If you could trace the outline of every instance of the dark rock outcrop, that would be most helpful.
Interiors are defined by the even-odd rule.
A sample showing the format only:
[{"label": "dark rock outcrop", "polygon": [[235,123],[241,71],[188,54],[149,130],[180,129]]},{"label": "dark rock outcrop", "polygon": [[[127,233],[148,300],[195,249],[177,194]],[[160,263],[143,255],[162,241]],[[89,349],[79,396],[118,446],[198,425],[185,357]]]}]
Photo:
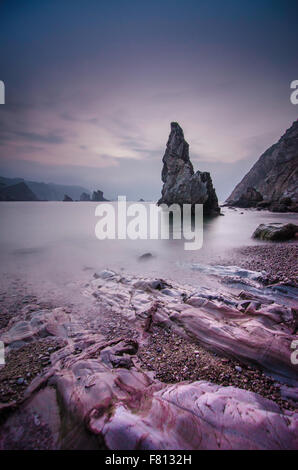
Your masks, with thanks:
[{"label": "dark rock outcrop", "polygon": [[162,180],[164,184],[162,190],[162,196],[158,202],[158,205],[163,204],[169,205],[178,203],[181,207],[184,204],[204,204],[204,215],[218,215],[220,211],[215,190],[213,187],[212,180],[208,172],[202,172],[198,171],[194,174],[193,166],[189,157],[189,144],[185,141],[182,128],[175,122],[171,122],[171,130],[163,159]]},{"label": "dark rock outcrop", "polygon": [[73,199],[66,194],[65,193],[63,201],[66,202],[73,202]]},{"label": "dark rock outcrop", "polygon": [[89,194],[85,192],[83,192],[80,197],[80,201],[90,201],[91,199]]},{"label": "dark rock outcrop", "polygon": [[36,196],[24,182],[21,182],[16,184],[4,187],[2,186],[0,190],[0,201],[36,201],[38,200]]},{"label": "dark rock outcrop", "polygon": [[298,203],[291,200],[291,198],[282,198],[277,202],[273,202],[269,205],[269,209],[273,212],[298,212]]},{"label": "dark rock outcrop", "polygon": [[242,208],[249,208],[258,206],[261,201],[263,201],[263,196],[256,189],[252,187],[248,187],[245,193],[243,193],[240,197],[234,204],[236,206]]},{"label": "dark rock outcrop", "polygon": [[94,191],[92,195],[92,201],[99,202],[106,201],[108,200],[103,197],[103,191],[99,190],[95,191]]},{"label": "dark rock outcrop", "polygon": [[295,235],[298,234],[298,225],[290,223],[286,224],[276,223],[272,223],[270,224],[260,224],[257,228],[253,234],[253,238],[257,238],[262,240],[275,241],[284,241],[289,240],[295,238]]},{"label": "dark rock outcrop", "polygon": [[275,212],[279,212],[298,211],[298,121],[295,121],[291,127],[285,133],[280,140],[264,152],[255,164],[233,191],[226,202],[228,205],[240,207],[254,207],[253,205],[249,206],[238,205],[240,200],[240,202],[247,199],[247,192],[252,188],[263,198],[263,202],[254,201],[259,208],[267,208]]}]

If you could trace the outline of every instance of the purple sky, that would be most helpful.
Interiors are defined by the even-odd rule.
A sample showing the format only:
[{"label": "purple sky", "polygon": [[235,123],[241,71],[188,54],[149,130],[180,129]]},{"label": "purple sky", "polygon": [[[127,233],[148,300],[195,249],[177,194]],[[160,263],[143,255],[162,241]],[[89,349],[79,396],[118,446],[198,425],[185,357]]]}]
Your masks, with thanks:
[{"label": "purple sky", "polygon": [[196,169],[210,171],[220,199],[224,199],[264,150],[278,139],[297,117],[297,108],[290,101],[290,81],[298,79],[297,30],[297,9],[295,2],[264,0],[246,2],[194,1],[132,1],[54,0],[46,2],[9,0],[0,3],[0,78],[6,84],[6,104],[0,107],[0,174],[48,182],[82,185],[90,189],[101,188],[108,198],[123,194],[132,199],[158,199],[161,187],[161,162],[172,121],[178,121],[190,146],[190,156]]}]

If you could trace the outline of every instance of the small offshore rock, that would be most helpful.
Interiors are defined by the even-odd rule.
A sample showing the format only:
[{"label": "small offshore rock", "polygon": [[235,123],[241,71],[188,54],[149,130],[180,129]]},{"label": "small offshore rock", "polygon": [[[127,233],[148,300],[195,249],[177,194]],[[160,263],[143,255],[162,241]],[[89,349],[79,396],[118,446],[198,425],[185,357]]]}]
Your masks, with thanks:
[{"label": "small offshore rock", "polygon": [[141,261],[150,259],[154,256],[149,252],[147,253],[143,253],[145,254],[140,255],[138,259]]}]

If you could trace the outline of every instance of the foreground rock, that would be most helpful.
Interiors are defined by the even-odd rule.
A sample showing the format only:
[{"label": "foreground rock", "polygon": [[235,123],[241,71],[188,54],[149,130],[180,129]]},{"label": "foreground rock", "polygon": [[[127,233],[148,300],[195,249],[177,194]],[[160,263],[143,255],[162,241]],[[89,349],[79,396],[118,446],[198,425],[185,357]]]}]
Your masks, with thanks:
[{"label": "foreground rock", "polygon": [[[160,381],[149,367],[145,367],[139,354],[140,349],[147,350],[146,345],[157,327],[168,338],[163,344],[169,343],[171,334],[177,335],[185,345],[189,340],[198,345],[195,354],[201,354],[201,346],[224,358],[222,364],[235,358],[242,364],[228,368],[240,377],[245,376],[246,367],[256,366],[282,380],[288,385],[282,389],[288,400],[295,400],[297,393],[297,367],[291,361],[291,344],[296,337],[297,327],[294,309],[244,291],[235,295],[173,284],[161,279],[151,279],[120,275],[111,271],[102,271],[84,289],[84,295],[94,299],[96,315],[88,323],[82,318],[77,318],[62,309],[43,310],[26,314],[26,320],[11,321],[1,339],[13,352],[20,340],[30,346],[34,341],[59,340],[58,347],[47,347],[46,368],[26,386],[22,380],[23,396],[17,407],[15,402],[1,403],[2,423],[0,430],[0,449],[32,448],[55,449],[296,449],[298,445],[298,413],[280,408],[278,404],[258,394],[233,386],[224,386],[203,380],[180,382],[169,385]],[[108,340],[99,333],[98,322],[108,307],[111,314],[105,322],[121,316],[134,331],[134,338],[123,337],[119,328],[119,336]],[[157,354],[162,355],[159,347]]]},{"label": "foreground rock", "polygon": [[171,132],[168,139],[167,146],[163,159],[162,180],[164,184],[162,190],[162,196],[158,203],[167,205],[176,204],[181,206],[184,204],[204,204],[204,215],[218,215],[220,211],[215,190],[213,187],[212,180],[208,172],[202,172],[198,171],[194,174],[193,166],[189,157],[189,146],[184,137],[183,131],[177,122],[171,122]]},{"label": "foreground rock", "polygon": [[2,428],[0,439],[0,449],[34,448],[37,441],[41,449],[109,449],[113,450],[156,449],[296,449],[298,444],[297,438],[298,414],[289,412],[285,415],[276,404],[253,393],[230,387],[222,387],[203,381],[168,386],[152,379],[149,375],[136,369],[113,368],[106,365],[99,359],[99,355],[106,345],[100,342],[92,345],[77,356],[56,354],[57,362],[47,386],[36,392],[23,407],[9,417]]},{"label": "foreground rock", "polygon": [[[227,200],[227,205],[242,207],[252,207],[267,208],[275,212],[279,212],[298,211],[298,121],[295,121],[291,127],[285,133],[280,140],[263,153],[259,159],[233,191]],[[247,193],[251,188],[261,196],[263,200],[257,200],[257,198],[250,199],[250,205],[246,206],[241,205],[243,200],[247,200]]]},{"label": "foreground rock", "polygon": [[290,223],[286,224],[278,223],[272,223],[270,224],[260,224],[257,228],[253,234],[253,238],[257,238],[262,240],[273,241],[286,241],[295,238],[296,234],[298,235],[298,226],[294,224]]},{"label": "foreground rock", "polygon": [[291,350],[290,344],[295,339],[296,323],[296,315],[294,309],[274,303],[274,301],[243,291],[239,297],[228,294],[215,293],[205,288],[198,289],[176,286],[162,280],[158,283],[154,280],[125,277],[105,270],[92,284],[85,294],[94,295],[99,303],[108,304],[115,311],[134,322],[144,319],[147,326],[155,322],[189,337],[193,338],[208,349],[231,358],[235,358],[247,364],[253,363],[257,364],[265,370],[298,385],[297,368],[290,360]]}]

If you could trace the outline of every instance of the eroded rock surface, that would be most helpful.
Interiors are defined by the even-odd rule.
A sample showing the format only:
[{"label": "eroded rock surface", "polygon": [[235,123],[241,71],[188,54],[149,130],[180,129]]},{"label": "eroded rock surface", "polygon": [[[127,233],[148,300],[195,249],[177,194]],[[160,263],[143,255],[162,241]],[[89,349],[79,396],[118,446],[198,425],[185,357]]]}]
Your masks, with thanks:
[{"label": "eroded rock surface", "polygon": [[[288,399],[295,401],[297,396],[297,366],[291,363],[291,343],[296,338],[295,309],[244,291],[237,295],[177,285],[165,280],[125,276],[107,270],[97,274],[82,293],[94,300],[98,317],[108,305],[112,316],[120,315],[134,328],[135,338],[116,337],[109,341],[98,332],[97,316],[88,324],[56,308],[51,334],[64,340],[62,346],[50,354],[51,365],[28,385],[22,401],[16,409],[14,403],[1,404],[0,449],[30,448],[57,449],[296,449],[298,445],[298,413],[283,409],[274,402],[258,394],[232,386],[223,386],[203,380],[180,382],[169,385],[157,379],[153,370],[146,369],[138,356],[139,348],[145,345],[156,324],[166,332],[174,331],[186,342],[188,338],[225,358],[237,358],[243,366],[237,366],[235,373],[242,374],[244,365],[256,366],[285,382],[281,391]],[[4,337],[7,344],[16,339],[15,323],[8,328]],[[17,331],[18,340],[27,340],[27,331]],[[49,325],[48,315],[41,315],[42,325]]]}]

